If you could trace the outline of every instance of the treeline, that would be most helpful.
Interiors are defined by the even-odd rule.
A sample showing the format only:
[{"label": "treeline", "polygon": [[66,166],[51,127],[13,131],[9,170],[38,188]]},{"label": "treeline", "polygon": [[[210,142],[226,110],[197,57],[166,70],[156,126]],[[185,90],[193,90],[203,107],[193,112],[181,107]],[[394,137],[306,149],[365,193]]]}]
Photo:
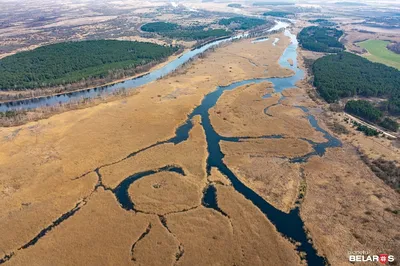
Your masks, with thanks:
[{"label": "treeline", "polygon": [[334,22],[330,21],[326,19],[316,19],[312,20],[309,20],[310,23],[315,23],[321,25],[319,26],[328,27],[334,26],[337,24]]},{"label": "treeline", "polygon": [[18,53],[0,60],[0,90],[17,90],[30,89],[55,86],[69,84],[92,78],[104,78],[111,74],[114,70],[133,69],[164,59],[178,50],[178,47],[170,46],[164,46],[151,43],[110,40],[98,40],[94,41],[88,41],[60,43],[41,47],[30,51]]},{"label": "treeline", "polygon": [[196,29],[186,29],[182,30],[178,30],[167,33],[163,35],[173,39],[198,40],[202,40],[210,38],[218,38],[226,36],[228,36],[232,33],[223,29],[212,29],[206,30],[200,29],[202,30]]},{"label": "treeline", "polygon": [[265,16],[282,17],[287,17],[292,16],[295,14],[291,12],[277,11],[269,11],[262,14]]},{"label": "treeline", "polygon": [[180,28],[178,24],[166,22],[151,22],[153,23],[148,23],[141,26],[141,29],[142,31],[159,33],[168,32],[175,30],[179,28]]},{"label": "treeline", "polygon": [[377,124],[382,127],[389,130],[396,132],[399,128],[399,124],[394,120],[388,117],[384,117],[384,114],[370,102],[365,100],[351,100],[346,103],[345,107],[345,111],[349,113],[357,116],[373,123]]},{"label": "treeline", "polygon": [[289,5],[295,5],[295,3],[293,2],[287,2],[281,1],[283,2],[277,1],[275,2],[255,2],[254,1],[253,6],[272,6]]},{"label": "treeline", "polygon": [[391,43],[387,45],[387,48],[395,53],[400,54],[400,43],[398,42],[394,42],[396,43]]},{"label": "treeline", "polygon": [[343,31],[333,28],[314,26],[310,26],[312,27],[307,27],[302,29],[298,35],[298,39],[301,46],[305,49],[318,52],[323,52],[336,53],[341,51],[344,49],[344,45],[339,42],[339,38],[343,35]]},{"label": "treeline", "polygon": [[148,23],[142,26],[141,29],[143,31],[155,33],[159,34],[159,35],[173,39],[196,40],[202,40],[210,38],[216,38],[228,36],[232,33],[223,29],[211,29],[205,30],[205,26],[192,26],[184,27],[174,23],[164,22],[151,22],[153,23]]},{"label": "treeline", "polygon": [[336,2],[333,4],[337,5],[348,6],[366,6],[368,5],[364,3],[354,2]]},{"label": "treeline", "polygon": [[356,122],[353,122],[353,126],[355,126],[357,131],[363,132],[366,136],[379,136],[380,132],[374,129],[369,127]]},{"label": "treeline", "polygon": [[373,106],[369,101],[363,100],[351,100],[346,103],[345,107],[345,111],[351,114],[353,114],[374,123],[378,122],[382,117],[383,116],[382,112]]},{"label": "treeline", "polygon": [[379,122],[379,125],[396,133],[399,128],[399,123],[394,120],[387,117],[384,118],[384,119]]},{"label": "treeline", "polygon": [[320,95],[329,103],[335,102],[341,98],[350,97],[357,95],[368,97],[383,97],[389,99],[382,103],[380,107],[382,111],[388,112],[393,115],[400,115],[400,71],[394,68],[378,63],[372,62],[362,57],[346,52],[333,55],[329,55],[318,59],[314,62],[312,69],[314,74],[314,85],[317,89]]},{"label": "treeline", "polygon": [[240,8],[243,6],[241,4],[233,3],[226,5],[229,7],[236,8]]},{"label": "treeline", "polygon": [[222,19],[217,23],[220,25],[226,26],[233,29],[243,30],[247,30],[255,27],[263,25],[267,23],[267,21],[263,19],[246,17],[233,17],[231,18],[226,19]]},{"label": "treeline", "polygon": [[[370,159],[367,155],[362,154],[361,158],[371,169],[375,174],[387,184],[394,189],[400,194],[400,167],[398,166],[396,161],[389,161],[382,158],[375,160]],[[385,211],[389,211],[397,214],[400,212],[397,210],[392,210],[388,208],[385,208]]]}]

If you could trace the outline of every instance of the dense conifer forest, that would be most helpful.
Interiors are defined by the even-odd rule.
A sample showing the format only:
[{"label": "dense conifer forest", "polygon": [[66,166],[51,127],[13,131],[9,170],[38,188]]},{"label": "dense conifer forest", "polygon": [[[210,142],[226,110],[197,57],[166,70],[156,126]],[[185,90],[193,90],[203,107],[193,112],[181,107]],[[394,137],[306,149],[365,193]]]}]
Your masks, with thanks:
[{"label": "dense conifer forest", "polygon": [[263,19],[246,17],[234,17],[226,19],[221,19],[218,24],[241,30],[246,30],[259,26],[266,24],[269,21],[267,21]]},{"label": "dense conifer forest", "polygon": [[318,52],[325,52],[334,53],[342,51],[344,48],[343,44],[339,42],[339,38],[343,35],[343,31],[332,28],[327,27],[311,26],[312,27],[307,27],[303,29],[298,35],[298,39],[301,46],[305,49]]},{"label": "dense conifer forest", "polygon": [[141,29],[142,31],[156,33],[162,36],[170,38],[182,39],[187,40],[200,40],[210,38],[217,38],[227,36],[232,33],[223,29],[205,29],[205,26],[192,26],[184,27],[174,23],[164,22],[151,22],[153,23],[148,23],[142,26]]},{"label": "dense conifer forest", "polygon": [[262,14],[265,16],[282,17],[284,17],[293,16],[294,14],[295,13],[280,11],[269,11]]},{"label": "dense conifer forest", "polygon": [[0,90],[13,90],[30,89],[42,87],[49,87],[77,82],[89,78],[103,78],[110,74],[112,71],[120,69],[131,69],[166,58],[178,50],[178,47],[168,46],[163,46],[151,43],[111,40],[96,40],[92,41],[68,42],[49,45],[38,48],[31,51],[23,52],[10,56],[4,58],[0,60]]},{"label": "dense conifer forest", "polygon": [[399,128],[399,124],[394,120],[388,117],[384,117],[384,114],[370,102],[365,100],[351,100],[346,103],[345,107],[345,111],[349,113],[357,116],[363,119],[373,123],[377,124],[386,129],[396,132]]},{"label": "dense conifer forest", "polygon": [[142,31],[160,33],[167,32],[179,29],[179,25],[174,23],[164,22],[151,22],[153,23],[148,23],[143,25],[141,28]]},{"label": "dense conifer forest", "polygon": [[237,8],[242,8],[242,5],[240,4],[234,3],[229,4],[227,5],[228,7]]},{"label": "dense conifer forest", "polygon": [[337,25],[335,22],[330,21],[326,19],[316,19],[312,20],[309,20],[310,23],[315,23],[319,25],[320,26],[327,27],[331,27]]},{"label": "dense conifer forest", "polygon": [[386,111],[393,115],[400,115],[400,71],[394,68],[378,63],[372,62],[362,57],[347,52],[343,52],[338,54],[325,56],[316,60],[313,65],[314,80],[314,84],[321,96],[329,103],[335,102],[341,98],[354,96],[356,95],[368,97],[379,97],[389,99],[382,103],[380,107],[382,111]]},{"label": "dense conifer forest", "polygon": [[351,100],[347,102],[345,107],[345,111],[351,114],[353,114],[360,117],[372,122],[377,122],[382,118],[383,114],[368,101],[364,100]]}]

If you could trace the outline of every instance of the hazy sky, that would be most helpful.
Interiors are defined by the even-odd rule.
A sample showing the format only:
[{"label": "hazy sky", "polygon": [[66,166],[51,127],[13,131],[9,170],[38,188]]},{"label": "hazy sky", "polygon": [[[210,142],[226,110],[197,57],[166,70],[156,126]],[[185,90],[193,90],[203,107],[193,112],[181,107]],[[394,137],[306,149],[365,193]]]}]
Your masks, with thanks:
[{"label": "hazy sky", "polygon": [[[321,4],[321,2],[325,3],[340,2],[356,2],[372,4],[391,4],[400,5],[400,0],[286,0],[288,2],[305,3],[316,3]],[[22,3],[27,2],[37,2],[39,3],[44,1],[42,0],[0,0],[0,4],[2,2],[18,2]],[[237,3],[238,2],[269,2],[276,2],[276,0],[236,0]],[[201,2],[201,0],[164,0],[166,2]],[[80,3],[91,1],[89,0],[70,0],[67,2],[71,2]],[[151,0],[147,0],[147,2],[163,2],[163,0]],[[230,2],[227,0],[215,0],[215,2]],[[123,2],[129,2],[129,0],[120,0]],[[232,2],[235,2],[235,0],[232,0]],[[100,2],[102,1],[104,0],[100,0]],[[285,0],[281,0],[281,1],[285,1]]]}]

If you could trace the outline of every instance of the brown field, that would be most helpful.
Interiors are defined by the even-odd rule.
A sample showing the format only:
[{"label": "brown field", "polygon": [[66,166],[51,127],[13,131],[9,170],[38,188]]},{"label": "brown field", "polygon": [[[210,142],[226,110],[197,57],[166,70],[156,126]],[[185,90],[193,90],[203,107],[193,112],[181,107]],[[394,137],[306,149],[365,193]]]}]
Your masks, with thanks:
[{"label": "brown field", "polygon": [[399,239],[399,223],[398,214],[394,214],[389,210],[398,210],[400,206],[399,201],[399,194],[380,181],[360,159],[354,148],[346,144],[343,149],[334,149],[329,151],[324,158],[314,157],[305,166],[305,177],[307,184],[307,190],[305,199],[302,205],[301,216],[310,232],[319,251],[325,254],[332,265],[351,265],[346,259],[349,251],[369,250],[373,254],[379,254],[383,252],[399,257],[400,244]]}]

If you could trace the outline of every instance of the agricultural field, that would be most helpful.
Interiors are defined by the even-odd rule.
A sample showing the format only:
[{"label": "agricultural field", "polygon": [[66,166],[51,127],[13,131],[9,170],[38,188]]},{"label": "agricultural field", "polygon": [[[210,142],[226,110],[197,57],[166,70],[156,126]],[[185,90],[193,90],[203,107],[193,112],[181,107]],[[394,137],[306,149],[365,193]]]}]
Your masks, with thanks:
[{"label": "agricultural field", "polygon": [[367,50],[368,52],[369,53],[364,56],[367,58],[371,61],[380,63],[400,69],[400,55],[393,52],[388,49],[387,46],[390,42],[389,41],[377,40],[367,40],[362,42],[358,43],[359,46]]}]

